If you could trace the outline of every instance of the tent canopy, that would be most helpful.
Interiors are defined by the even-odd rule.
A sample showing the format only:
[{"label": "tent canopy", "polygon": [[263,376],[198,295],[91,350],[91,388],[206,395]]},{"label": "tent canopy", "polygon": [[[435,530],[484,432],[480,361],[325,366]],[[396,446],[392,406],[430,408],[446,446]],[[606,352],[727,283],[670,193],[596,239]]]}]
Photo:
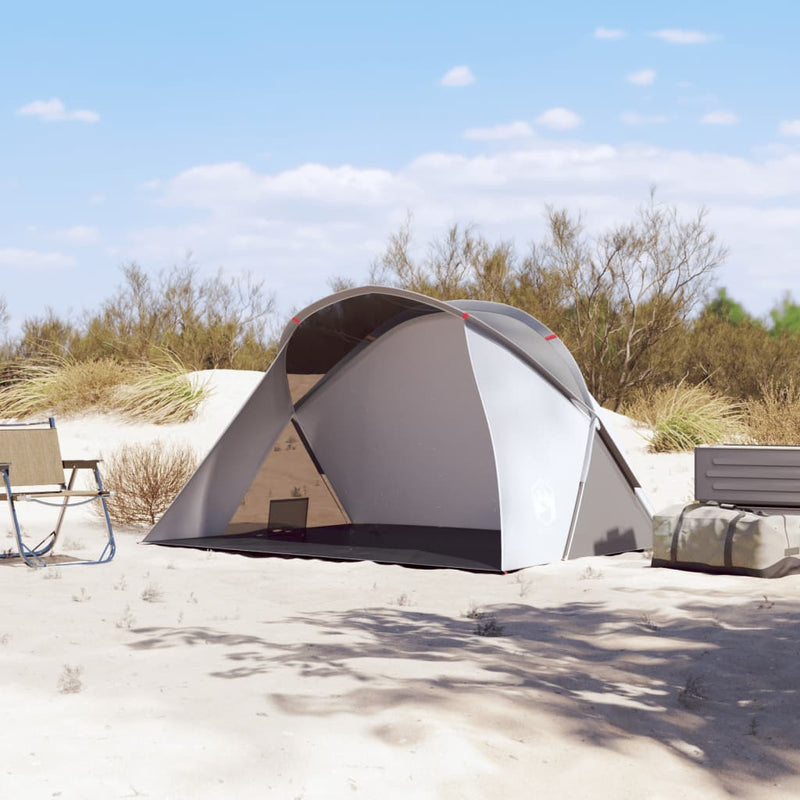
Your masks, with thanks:
[{"label": "tent canopy", "polygon": [[651,515],[637,482],[609,431],[604,427],[574,359],[553,332],[527,314],[505,305],[480,301],[443,302],[411,292],[384,287],[368,287],[336,293],[296,314],[283,333],[278,355],[259,386],[146,540],[154,543],[257,553],[278,553],[497,570],[509,570],[565,558],[643,548],[651,543]]}]

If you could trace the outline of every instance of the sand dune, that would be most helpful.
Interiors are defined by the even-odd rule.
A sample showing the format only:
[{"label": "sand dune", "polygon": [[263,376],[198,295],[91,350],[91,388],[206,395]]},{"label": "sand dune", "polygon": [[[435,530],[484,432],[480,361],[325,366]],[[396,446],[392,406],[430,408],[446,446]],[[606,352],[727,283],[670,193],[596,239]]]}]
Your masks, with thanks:
[{"label": "sand dune", "polygon": [[[30,568],[0,562],[0,682],[1,797],[17,798],[454,798],[786,798],[800,793],[800,761],[794,737],[800,712],[797,684],[800,575],[772,581],[652,569],[643,554],[582,559],[503,575],[292,559],[262,559],[137,545],[145,531],[118,530],[118,557],[107,566]],[[102,415],[59,421],[64,456],[108,454],[122,442],[161,438],[191,442],[202,455],[213,443],[259,379],[258,373],[207,373],[213,393],[195,422],[171,426],[131,425]],[[642,436],[623,417],[608,415],[656,509],[688,498],[692,489],[690,455],[647,455]],[[75,508],[66,519],[64,542],[77,553],[99,548],[103,528],[89,510]],[[26,527],[45,524],[46,510],[24,507]],[[503,636],[476,634],[493,618]]]}]

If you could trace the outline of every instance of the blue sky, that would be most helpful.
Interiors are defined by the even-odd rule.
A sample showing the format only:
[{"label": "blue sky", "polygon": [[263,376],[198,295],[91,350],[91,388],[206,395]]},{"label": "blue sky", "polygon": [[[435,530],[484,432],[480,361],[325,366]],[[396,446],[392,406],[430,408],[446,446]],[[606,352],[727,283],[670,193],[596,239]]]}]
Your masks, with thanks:
[{"label": "blue sky", "polygon": [[474,223],[490,238],[514,239],[521,254],[541,233],[545,203],[583,213],[588,227],[598,229],[630,217],[656,184],[659,198],[689,214],[705,205],[710,226],[731,250],[717,281],[754,313],[763,314],[787,290],[800,300],[800,58],[796,44],[800,7],[792,1],[751,3],[441,2],[368,3],[343,1],[336,3],[44,3],[4,8],[0,40],[0,196],[0,270],[13,325],[50,307],[63,315],[95,307],[120,281],[120,265],[135,260],[152,273],[183,260],[188,252],[201,273],[252,274],[273,291],[283,315],[324,295],[334,274],[363,280],[389,234],[412,211],[420,247],[452,222]]}]

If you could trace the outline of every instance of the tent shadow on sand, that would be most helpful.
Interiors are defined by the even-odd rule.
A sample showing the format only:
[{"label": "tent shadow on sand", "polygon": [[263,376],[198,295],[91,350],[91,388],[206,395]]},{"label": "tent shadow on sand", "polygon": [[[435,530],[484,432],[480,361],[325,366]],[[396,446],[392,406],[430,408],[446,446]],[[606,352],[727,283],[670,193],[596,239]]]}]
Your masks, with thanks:
[{"label": "tent shadow on sand", "polygon": [[[774,782],[797,774],[800,764],[796,748],[796,721],[800,715],[800,697],[796,689],[797,642],[789,633],[798,629],[800,614],[756,603],[721,606],[694,599],[672,607],[670,617],[660,628],[642,617],[641,605],[613,611],[598,602],[572,602],[550,610],[519,603],[486,607],[504,628],[504,637],[491,638],[475,635],[475,620],[402,609],[371,608],[355,611],[322,613],[262,624],[260,635],[231,635],[209,627],[137,629],[134,650],[209,646],[222,648],[231,668],[210,673],[223,681],[290,673],[310,680],[308,693],[281,693],[279,688],[266,696],[269,703],[286,715],[325,717],[340,714],[358,714],[377,738],[391,738],[391,731],[376,722],[380,713],[431,708],[475,742],[498,736],[502,753],[523,755],[541,739],[543,727],[556,725],[564,745],[579,742],[618,752],[634,740],[647,741],[700,768],[726,791],[738,795],[744,782]],[[311,641],[277,642],[272,625],[300,623]],[[415,664],[406,677],[395,664]]]}]

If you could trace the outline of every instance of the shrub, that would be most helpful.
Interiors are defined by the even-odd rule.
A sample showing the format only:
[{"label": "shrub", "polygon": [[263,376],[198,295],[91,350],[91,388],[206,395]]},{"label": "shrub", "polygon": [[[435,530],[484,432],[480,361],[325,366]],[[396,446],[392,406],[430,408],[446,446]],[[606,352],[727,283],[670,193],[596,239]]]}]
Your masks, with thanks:
[{"label": "shrub", "polygon": [[771,378],[766,384],[762,385],[759,398],[749,401],[745,407],[747,425],[752,440],[758,444],[800,445],[800,387],[791,379],[782,385]]},{"label": "shrub", "polygon": [[159,441],[146,444],[124,445],[114,452],[106,461],[103,472],[105,488],[115,493],[107,501],[109,513],[113,522],[121,524],[144,525],[153,525],[164,512],[195,470],[197,462],[193,449],[187,445],[166,445]]},{"label": "shrub", "polygon": [[704,385],[689,386],[681,383],[675,386],[662,387],[647,395],[643,395],[625,411],[628,415],[646,424],[652,431],[649,448],[653,452],[670,452],[692,450],[696,445],[720,443],[726,441],[740,441],[746,437],[742,409],[726,398],[715,395]]},{"label": "shrub", "polygon": [[800,380],[800,340],[787,336],[773,337],[760,322],[747,320],[734,324],[704,313],[688,332],[683,343],[682,365],[679,374],[684,374],[690,384],[704,384],[716,393],[740,400],[744,400],[758,397],[762,386],[774,375]]}]

